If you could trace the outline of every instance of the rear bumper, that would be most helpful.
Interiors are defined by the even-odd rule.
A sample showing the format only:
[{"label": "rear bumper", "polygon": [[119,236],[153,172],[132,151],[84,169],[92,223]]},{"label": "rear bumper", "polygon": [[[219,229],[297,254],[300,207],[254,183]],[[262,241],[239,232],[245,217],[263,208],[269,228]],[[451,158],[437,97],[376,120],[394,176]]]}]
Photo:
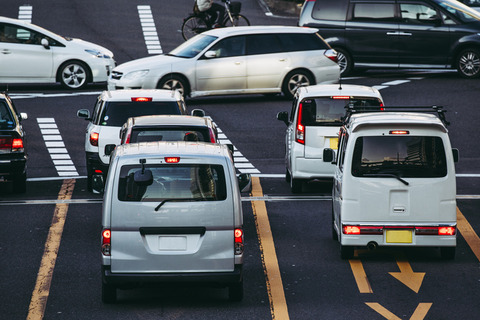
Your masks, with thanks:
[{"label": "rear bumper", "polygon": [[26,155],[22,154],[12,158],[6,158],[0,157],[0,176],[8,177],[13,176],[21,175],[25,173],[26,167]]},{"label": "rear bumper", "polygon": [[93,175],[96,169],[97,170],[101,170],[104,177],[105,179],[108,172],[109,166],[109,164],[104,164],[101,160],[98,154],[99,153],[87,152],[86,155],[87,169],[88,167],[91,171],[86,173],[89,175]]},{"label": "rear bumper", "polygon": [[224,286],[241,282],[243,277],[243,265],[235,265],[233,272],[210,272],[188,273],[112,273],[110,267],[111,266],[102,266],[102,280],[104,284],[119,285],[131,285],[138,286],[144,284],[171,283],[199,283]]},{"label": "rear bumper", "polygon": [[385,234],[379,235],[349,235],[341,234],[341,245],[346,246],[351,246],[366,247],[370,244],[374,244],[379,247],[384,246],[400,246],[404,247],[408,246],[427,247],[456,247],[456,236],[421,235],[416,235],[413,233],[412,237],[412,241],[409,243],[397,243],[387,242]]}]

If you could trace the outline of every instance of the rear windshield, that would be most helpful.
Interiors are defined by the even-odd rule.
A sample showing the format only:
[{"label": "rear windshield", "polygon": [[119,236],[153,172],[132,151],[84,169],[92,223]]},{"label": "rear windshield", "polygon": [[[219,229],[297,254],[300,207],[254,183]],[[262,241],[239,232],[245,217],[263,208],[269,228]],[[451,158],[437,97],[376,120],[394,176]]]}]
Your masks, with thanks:
[{"label": "rear windshield", "polygon": [[0,101],[0,128],[6,129],[7,128],[11,128],[15,127],[12,115],[10,111],[10,108],[6,105],[4,101]]},{"label": "rear windshield", "polygon": [[100,125],[109,126],[121,126],[126,122],[129,117],[134,117],[148,115],[177,115],[181,114],[181,106],[176,101],[160,102],[133,102],[107,102],[104,107],[100,116]]},{"label": "rear windshield", "polygon": [[138,185],[134,180],[134,175],[136,171],[142,171],[141,165],[126,165],[121,168],[118,193],[118,199],[121,201],[156,201],[161,202],[165,200],[170,201],[220,201],[226,199],[226,188],[225,177],[223,166],[219,165],[199,164],[190,164],[186,165],[146,165],[146,170],[151,170],[153,177],[153,183],[147,186]]},{"label": "rear windshield", "polygon": [[164,129],[134,129],[131,134],[129,143],[143,142],[162,141],[197,141],[210,142],[208,128],[203,129],[202,128],[190,130],[186,128],[166,128]]},{"label": "rear windshield", "polygon": [[443,177],[447,175],[446,157],[443,142],[440,137],[422,136],[397,136],[369,136],[357,138],[352,161],[352,176],[359,177],[390,174],[400,177],[411,178],[428,178]]},{"label": "rear windshield", "polygon": [[342,117],[344,117],[346,112],[345,108],[349,106],[355,107],[370,106],[381,106],[381,101],[376,98],[349,98],[345,99],[345,97],[340,98],[330,97],[321,97],[315,98],[304,99],[301,104],[301,110],[302,114],[301,116],[302,124],[306,126],[321,126],[342,125]]}]

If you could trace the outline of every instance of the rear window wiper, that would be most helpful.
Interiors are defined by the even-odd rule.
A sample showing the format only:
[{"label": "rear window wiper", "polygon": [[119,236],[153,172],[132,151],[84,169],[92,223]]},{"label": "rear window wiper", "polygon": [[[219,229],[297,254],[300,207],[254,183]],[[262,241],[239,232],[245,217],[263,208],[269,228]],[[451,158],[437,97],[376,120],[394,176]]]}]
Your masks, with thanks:
[{"label": "rear window wiper", "polygon": [[157,211],[159,210],[161,206],[162,206],[167,202],[181,202],[198,201],[202,201],[211,200],[208,198],[169,198],[161,201],[154,210]]},{"label": "rear window wiper", "polygon": [[391,173],[372,173],[368,174],[364,174],[361,176],[366,177],[384,177],[388,178],[392,177],[395,178],[404,184],[408,186],[409,184],[410,183],[403,179],[399,176],[399,175]]}]

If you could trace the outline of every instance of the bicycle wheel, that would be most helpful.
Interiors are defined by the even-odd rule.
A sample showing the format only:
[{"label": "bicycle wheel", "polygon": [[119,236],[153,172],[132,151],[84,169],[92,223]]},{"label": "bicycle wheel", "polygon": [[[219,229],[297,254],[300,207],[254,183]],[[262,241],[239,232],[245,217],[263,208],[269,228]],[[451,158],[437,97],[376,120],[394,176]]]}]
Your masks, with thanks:
[{"label": "bicycle wheel", "polygon": [[186,40],[187,40],[194,36],[203,32],[209,29],[208,25],[204,19],[200,17],[196,16],[189,16],[189,17],[185,19],[182,25],[182,35],[185,41]]},{"label": "bicycle wheel", "polygon": [[245,16],[239,14],[237,15],[232,15],[232,17],[233,21],[232,22],[228,16],[227,17],[224,22],[224,26],[226,27],[239,26],[250,26],[250,22],[249,21]]}]

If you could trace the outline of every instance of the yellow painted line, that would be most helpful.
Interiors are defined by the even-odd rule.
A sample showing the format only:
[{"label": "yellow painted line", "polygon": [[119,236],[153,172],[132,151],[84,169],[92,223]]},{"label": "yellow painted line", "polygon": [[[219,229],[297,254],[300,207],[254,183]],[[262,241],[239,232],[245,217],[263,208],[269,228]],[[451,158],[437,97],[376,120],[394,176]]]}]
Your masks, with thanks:
[{"label": "yellow painted line", "polygon": [[[366,303],[367,305],[385,318],[389,320],[401,320],[401,318],[397,316],[378,303]],[[419,304],[413,314],[410,318],[410,320],[423,320],[427,314],[429,310],[432,305],[432,303],[419,303]]]},{"label": "yellow painted line", "polygon": [[457,227],[460,232],[479,261],[480,261],[480,239],[462,213],[457,206]]},{"label": "yellow painted line", "polygon": [[[68,203],[59,203],[56,206],[45,245],[44,252],[39,269],[35,286],[32,296],[27,317],[27,320],[38,320],[43,319],[50,288],[52,278],[60,243],[68,208]],[[64,181],[58,196],[59,200],[71,199],[75,183],[75,179],[69,179]]]},{"label": "yellow painted line", "polygon": [[414,313],[410,319],[411,320],[423,320],[426,316],[433,303],[419,303],[419,304]]},{"label": "yellow painted line", "polygon": [[373,293],[373,291],[367,277],[362,263],[360,260],[352,259],[349,262],[356,282],[360,293]]},{"label": "yellow painted line", "polygon": [[[284,291],[282,280],[270,225],[266,208],[265,201],[252,201],[252,207],[256,225],[257,232],[259,240],[263,266],[266,279],[267,289],[270,302],[270,307],[272,318],[276,320],[283,319],[288,320],[289,316]],[[258,177],[252,177],[252,197],[263,197],[263,192]]]}]

